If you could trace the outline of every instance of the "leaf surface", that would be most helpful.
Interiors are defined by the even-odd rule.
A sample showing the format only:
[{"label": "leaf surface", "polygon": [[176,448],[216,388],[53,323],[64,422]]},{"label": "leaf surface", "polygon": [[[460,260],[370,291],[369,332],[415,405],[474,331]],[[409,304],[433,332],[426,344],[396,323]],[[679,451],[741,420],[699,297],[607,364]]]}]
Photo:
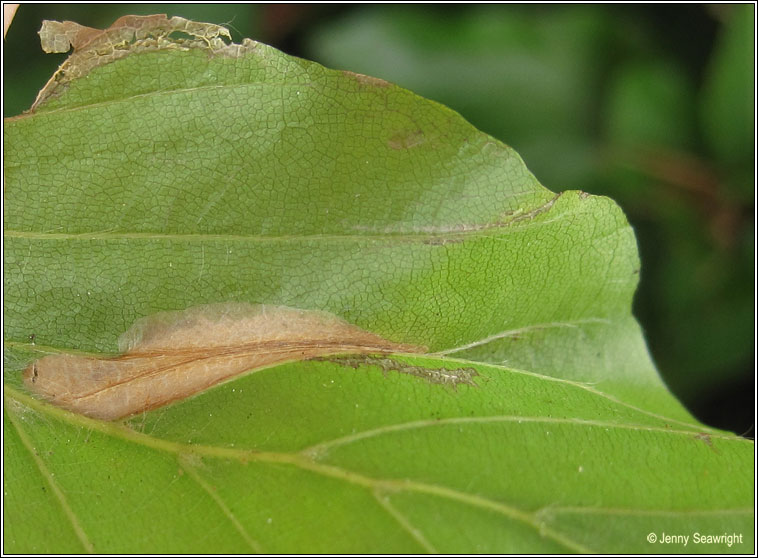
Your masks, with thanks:
[{"label": "leaf surface", "polygon": [[[153,37],[165,49],[127,40],[128,54],[105,64],[86,62],[87,73],[59,84],[32,112],[5,121],[5,552],[455,552],[678,551],[649,544],[644,537],[665,522],[671,532],[737,525],[747,546],[699,545],[694,552],[752,548],[752,443],[697,424],[667,391],[651,362],[630,307],[640,268],[633,232],[613,201],[574,191],[555,196],[536,181],[513,150],[470,126],[453,111],[381,80],[320,67],[251,41],[238,48]],[[331,357],[255,370],[178,403],[113,423],[87,419],[34,398],[21,386],[20,371],[48,353],[117,354],[116,338],[138,319],[160,312],[228,302],[268,304],[328,312],[392,342],[428,347],[428,356]],[[475,372],[473,384],[440,385],[434,376]],[[619,533],[620,521],[635,526]]]}]

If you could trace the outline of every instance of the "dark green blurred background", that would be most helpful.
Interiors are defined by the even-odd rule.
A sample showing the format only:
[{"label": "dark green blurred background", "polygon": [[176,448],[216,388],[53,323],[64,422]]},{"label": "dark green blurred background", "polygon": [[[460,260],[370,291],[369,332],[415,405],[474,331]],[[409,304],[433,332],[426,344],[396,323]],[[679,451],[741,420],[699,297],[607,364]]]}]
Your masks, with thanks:
[{"label": "dark green blurred background", "polygon": [[708,424],[753,437],[755,409],[755,336],[754,5],[526,5],[257,5],[169,4],[22,5],[8,33],[4,51],[5,117],[25,111],[65,55],[43,55],[36,33],[43,19],[72,20],[92,27],[106,27],[123,14],[164,13],[215,23],[229,23],[236,40],[247,36],[324,65],[382,77],[453,108],[478,127],[514,147],[540,181],[554,191],[574,189],[611,196],[623,207],[638,236],[643,272],[634,310],[664,380],[697,417]]}]

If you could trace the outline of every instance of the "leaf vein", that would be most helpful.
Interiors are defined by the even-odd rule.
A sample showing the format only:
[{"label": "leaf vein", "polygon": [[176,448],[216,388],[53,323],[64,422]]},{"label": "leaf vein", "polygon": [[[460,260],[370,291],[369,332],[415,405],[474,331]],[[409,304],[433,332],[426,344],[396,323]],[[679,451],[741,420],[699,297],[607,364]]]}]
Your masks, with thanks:
[{"label": "leaf vein", "polygon": [[534,330],[558,328],[575,328],[588,323],[594,323],[611,324],[611,319],[591,317],[587,318],[557,322],[550,322],[530,325],[525,327],[502,331],[464,345],[436,352],[434,355],[445,355],[466,350],[492,342],[503,338],[516,336],[520,334]]},{"label": "leaf vein", "polygon": [[194,466],[190,463],[188,459],[183,459],[180,453],[179,460],[182,467],[189,475],[210,497],[221,510],[223,514],[231,523],[248,545],[257,553],[264,553],[260,544],[248,534],[244,527],[219,495],[202,477]]},{"label": "leaf vein", "polygon": [[[627,430],[656,432],[670,434],[691,436],[697,433],[690,430],[675,430],[670,428],[631,424],[626,424],[575,418],[566,418],[494,415],[479,417],[457,417],[438,419],[413,421],[384,426],[377,428],[363,431],[313,445],[301,451],[302,454],[313,459],[322,459],[329,450],[337,447],[379,436],[390,433],[438,426],[468,424],[507,423],[532,423],[565,424],[573,426],[580,426],[623,429]],[[731,436],[713,434],[709,437],[732,441],[736,438]]]},{"label": "leaf vein", "polygon": [[65,496],[61,489],[54,480],[51,472],[40,457],[36,452],[32,443],[28,436],[20,424],[10,405],[4,406],[8,412],[8,416],[11,423],[17,432],[22,443],[29,453],[36,465],[40,473],[52,490],[64,514],[70,522],[75,533],[87,553],[93,554],[95,552],[93,546],[82,527],[76,515],[69,505]]},{"label": "leaf vein", "polygon": [[421,531],[412,525],[409,520],[394,507],[389,500],[388,496],[375,489],[372,493],[374,497],[381,507],[415,540],[430,554],[440,554],[435,548],[426,538]]}]

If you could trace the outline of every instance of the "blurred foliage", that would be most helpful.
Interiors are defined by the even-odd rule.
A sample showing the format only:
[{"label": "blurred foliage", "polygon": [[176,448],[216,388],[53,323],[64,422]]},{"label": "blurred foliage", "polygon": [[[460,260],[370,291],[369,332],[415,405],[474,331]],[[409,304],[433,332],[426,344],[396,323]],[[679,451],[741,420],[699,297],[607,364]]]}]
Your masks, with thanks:
[{"label": "blurred foliage", "polygon": [[68,19],[99,28],[126,14],[166,13],[216,23],[230,22],[236,40],[247,35],[330,67],[347,69],[387,79],[455,109],[475,125],[514,147],[544,186],[556,191],[575,189],[611,196],[623,207],[637,234],[643,265],[635,309],[662,375],[673,391],[702,421],[748,435],[754,418],[754,252],[755,177],[754,158],[754,5],[625,5],[535,5],[373,6],[164,4],[22,5],[8,34],[5,52],[5,116],[17,114],[26,108],[65,55],[43,55],[36,34],[42,19]]}]

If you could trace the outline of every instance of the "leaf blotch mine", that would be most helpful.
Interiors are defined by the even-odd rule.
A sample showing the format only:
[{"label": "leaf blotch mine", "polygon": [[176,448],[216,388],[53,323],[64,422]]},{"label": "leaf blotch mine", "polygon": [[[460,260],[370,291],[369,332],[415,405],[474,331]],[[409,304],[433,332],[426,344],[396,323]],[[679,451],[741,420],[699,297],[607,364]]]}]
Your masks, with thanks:
[{"label": "leaf blotch mine", "polygon": [[112,358],[99,358],[70,354],[49,355],[36,361],[24,371],[24,380],[29,389],[57,406],[98,419],[113,420],[155,408],[188,397],[241,373],[286,362],[336,354],[359,354],[418,353],[426,351],[424,347],[392,342],[324,312],[302,310],[281,306],[223,303],[195,307],[176,312],[163,312],[137,321],[118,341],[122,355]]}]

